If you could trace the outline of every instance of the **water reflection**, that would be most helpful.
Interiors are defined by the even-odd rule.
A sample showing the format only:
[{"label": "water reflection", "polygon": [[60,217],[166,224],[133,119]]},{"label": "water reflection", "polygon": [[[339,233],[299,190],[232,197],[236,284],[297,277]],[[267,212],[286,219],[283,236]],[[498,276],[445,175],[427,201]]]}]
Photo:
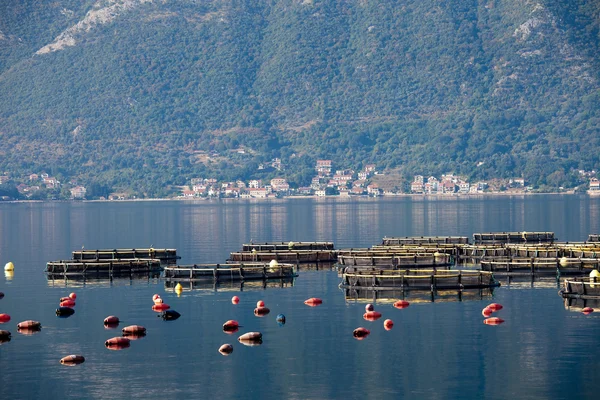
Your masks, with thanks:
[{"label": "water reflection", "polygon": [[393,303],[401,299],[417,303],[450,302],[454,302],[491,299],[493,295],[493,288],[487,288],[483,289],[445,290],[428,291],[422,290],[404,291],[400,289],[396,290],[358,289],[344,289],[343,291],[346,302],[355,303],[380,303],[384,304]]},{"label": "water reflection", "polygon": [[141,274],[133,274],[130,276],[119,276],[109,277],[105,276],[95,277],[92,274],[88,275],[59,276],[51,275],[46,275],[47,281],[47,285],[50,287],[68,287],[72,288],[97,287],[130,286],[144,284],[154,284],[159,283],[160,273],[143,273]]},{"label": "water reflection", "polygon": [[229,291],[233,292],[253,290],[280,289],[289,288],[293,287],[295,278],[283,278],[281,279],[262,280],[250,281],[213,281],[211,282],[187,280],[189,281],[180,282],[172,280],[168,280],[164,282],[165,291],[170,292],[176,292],[175,288],[178,283],[181,284],[183,292],[198,291],[223,292]]}]

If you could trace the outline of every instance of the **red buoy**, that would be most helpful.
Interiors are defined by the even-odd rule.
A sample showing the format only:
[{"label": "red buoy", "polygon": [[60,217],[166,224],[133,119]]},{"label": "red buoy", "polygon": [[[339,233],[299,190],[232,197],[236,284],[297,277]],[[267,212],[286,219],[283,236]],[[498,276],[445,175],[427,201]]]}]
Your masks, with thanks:
[{"label": "red buoy", "polygon": [[583,314],[588,315],[595,311],[594,310],[592,307],[586,307],[582,309],[582,313],[585,313]]},{"label": "red buoy", "polygon": [[75,365],[83,363],[86,359],[81,355],[70,355],[63,357],[60,361],[61,364],[71,366],[75,366]]},{"label": "red buoy", "polygon": [[155,304],[152,306],[152,310],[157,312],[161,312],[170,309],[170,307],[168,304],[164,303],[158,303],[160,304]]},{"label": "red buoy", "polygon": [[115,316],[109,316],[104,319],[104,325],[115,325],[115,326],[119,324],[119,318]]},{"label": "red buoy", "polygon": [[237,296],[233,296],[231,300],[232,302],[232,304],[238,304],[240,300],[241,299]]},{"label": "red buoy", "polygon": [[237,328],[227,329],[223,329],[223,332],[230,335],[235,333],[239,331],[239,328],[235,327]]},{"label": "red buoy", "polygon": [[356,328],[353,332],[353,336],[358,340],[362,340],[367,337],[370,333],[371,332],[367,329],[363,327],[358,327],[360,328]]},{"label": "red buoy", "polygon": [[162,304],[163,304],[163,299],[159,297],[157,298],[153,301],[155,305]]},{"label": "red buoy", "polygon": [[0,315],[0,323],[4,323],[9,322],[11,318],[9,314],[3,314],[5,313],[1,314]]},{"label": "red buoy", "polygon": [[105,345],[108,349],[113,350],[118,350],[126,348],[130,346],[130,339],[129,339],[125,337],[114,337],[105,341]]},{"label": "red buoy", "polygon": [[501,304],[495,303],[493,303],[487,306],[487,308],[489,308],[494,312],[496,312],[504,308],[503,307]]},{"label": "red buoy", "polygon": [[59,302],[65,302],[63,301],[73,300],[70,297],[61,297],[59,300]]},{"label": "red buoy", "polygon": [[41,323],[38,321],[31,320],[27,320],[17,324],[17,328],[19,329],[30,330],[37,330],[41,329]]},{"label": "red buoy", "polygon": [[152,297],[153,303],[156,299],[160,298],[160,295],[159,294],[154,294]]},{"label": "red buoy", "polygon": [[365,306],[365,310],[366,312],[373,311],[374,311],[374,307],[372,303],[371,305],[370,303]]},{"label": "red buoy", "polygon": [[397,300],[393,305],[394,307],[399,309],[403,309],[409,306],[410,303],[408,301],[402,300]]},{"label": "red buoy", "polygon": [[60,307],[67,307],[71,308],[75,306],[77,304],[72,299],[68,299],[60,302]]},{"label": "red buoy", "polygon": [[233,320],[227,320],[223,325],[223,330],[226,331],[231,331],[239,328],[239,324],[237,321]]},{"label": "red buoy", "polygon": [[486,318],[483,322],[488,325],[498,325],[503,323],[504,321],[503,319],[496,317],[489,317],[491,318]]},{"label": "red buoy", "polygon": [[320,298],[316,298],[312,297],[314,298],[310,298],[304,301],[304,305],[305,304],[309,306],[314,307],[322,304],[322,300]]},{"label": "red buoy", "polygon": [[482,311],[482,315],[487,318],[488,317],[490,317],[493,312],[493,310],[489,307],[485,307]]},{"label": "red buoy", "polygon": [[381,318],[382,314],[376,311],[370,311],[363,314],[363,318],[368,321],[375,321]]},{"label": "red buoy", "polygon": [[254,313],[256,317],[257,316],[261,317],[267,315],[270,311],[270,309],[266,307],[258,307],[254,309]]},{"label": "red buoy", "polygon": [[227,356],[232,353],[233,349],[233,346],[230,344],[222,344],[224,345],[220,346],[219,350],[218,350],[222,355]]},{"label": "red buoy", "polygon": [[265,307],[265,304],[263,300],[259,300],[257,303],[256,307],[259,308]]},{"label": "red buoy", "polygon": [[389,331],[390,330],[391,330],[394,324],[392,320],[390,319],[386,319],[384,322],[384,329]]},{"label": "red buoy", "polygon": [[123,328],[122,331],[124,335],[141,335],[146,333],[146,328],[142,326],[136,325],[131,325]]},{"label": "red buoy", "polygon": [[73,300],[76,300],[77,295],[75,294],[77,293],[72,292],[74,293],[70,293],[69,296],[69,298]]}]

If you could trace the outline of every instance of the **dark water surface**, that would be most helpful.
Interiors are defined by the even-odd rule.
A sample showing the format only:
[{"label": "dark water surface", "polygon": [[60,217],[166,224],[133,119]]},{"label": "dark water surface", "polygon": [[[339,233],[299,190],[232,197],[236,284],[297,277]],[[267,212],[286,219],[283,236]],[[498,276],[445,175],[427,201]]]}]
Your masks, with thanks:
[{"label": "dark water surface", "polygon": [[[69,398],[145,398],[334,399],[374,398],[447,399],[597,399],[600,392],[600,317],[567,310],[557,292],[557,282],[551,279],[540,282],[507,282],[492,294],[478,291],[464,294],[440,293],[433,303],[426,295],[402,311],[391,307],[392,299],[377,300],[375,308],[396,323],[391,331],[384,331],[382,321],[368,322],[362,319],[365,302],[340,291],[335,270],[302,270],[293,284],[274,284],[264,288],[258,284],[209,286],[186,289],[179,298],[161,279],[65,280],[48,281],[43,271],[46,261],[70,258],[71,250],[105,248],[177,248],[181,264],[224,262],[230,252],[240,249],[242,243],[253,241],[334,241],[336,248],[365,247],[380,243],[382,236],[459,235],[470,236],[475,232],[504,231],[553,231],[561,241],[583,241],[589,233],[600,233],[600,200],[583,196],[534,196],[463,199],[298,200],[210,202],[48,203],[0,204],[0,265],[12,260],[15,266],[14,276],[0,276],[0,291],[6,294],[0,301],[0,313],[9,313],[13,319],[0,327],[13,333],[13,340],[0,346],[0,399]],[[131,323],[146,326],[149,334],[122,351],[107,351],[103,342]],[[220,328],[227,319],[237,319],[243,326],[241,332],[262,331],[263,345],[249,348],[236,342],[239,334],[227,335]],[[158,293],[183,317],[173,322],[161,321],[151,309],[153,293]],[[78,295],[75,315],[59,320],[54,314],[59,299],[73,291]],[[497,314],[507,321],[499,326],[483,325],[482,308],[494,300],[506,307]],[[42,332],[29,336],[17,333],[16,323],[29,319],[42,321]],[[76,353],[86,356],[85,364],[66,368],[58,362],[63,356]],[[102,320],[112,313],[124,321],[118,330],[104,330]],[[263,299],[272,312],[264,318],[256,318],[252,312],[258,299]],[[354,340],[351,331],[363,325],[373,332],[365,341]],[[234,353],[225,358],[216,351],[222,343],[233,343]],[[322,297],[324,304],[311,309],[302,303],[307,297]],[[288,322],[281,328],[274,319],[279,312],[285,314]],[[229,299],[236,294],[242,299],[236,307]]]}]

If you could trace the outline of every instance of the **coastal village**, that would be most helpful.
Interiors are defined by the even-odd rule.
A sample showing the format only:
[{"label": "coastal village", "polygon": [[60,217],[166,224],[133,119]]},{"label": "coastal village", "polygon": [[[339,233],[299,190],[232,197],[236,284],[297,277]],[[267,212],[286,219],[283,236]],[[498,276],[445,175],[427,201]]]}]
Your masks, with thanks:
[{"label": "coastal village", "polygon": [[[518,177],[507,179],[494,179],[487,181],[469,182],[466,178],[447,173],[441,177],[420,175],[415,175],[410,183],[399,179],[385,179],[385,173],[378,171],[376,165],[367,163],[362,170],[357,172],[351,169],[335,169],[332,160],[317,160],[315,166],[315,174],[309,187],[292,187],[284,177],[277,177],[266,181],[255,179],[247,181],[223,182],[213,178],[192,178],[188,185],[179,188],[178,199],[219,198],[277,198],[295,196],[314,196],[318,197],[335,196],[341,197],[362,196],[376,197],[380,196],[413,195],[474,195],[487,193],[524,194],[532,191],[532,187],[528,185],[524,178]],[[15,187],[23,198],[28,198],[40,190],[60,190],[63,196],[74,200],[86,199],[87,189],[73,180],[64,185],[57,179],[43,172],[31,174]],[[582,179],[589,182],[586,189],[589,194],[600,194],[600,181],[596,176],[596,171],[582,171],[578,171]],[[274,159],[269,163],[260,165],[258,170],[269,168],[279,172],[285,170],[280,159]],[[100,200],[126,200],[132,198],[123,193],[116,193]],[[12,179],[6,174],[0,176],[0,185]]]}]

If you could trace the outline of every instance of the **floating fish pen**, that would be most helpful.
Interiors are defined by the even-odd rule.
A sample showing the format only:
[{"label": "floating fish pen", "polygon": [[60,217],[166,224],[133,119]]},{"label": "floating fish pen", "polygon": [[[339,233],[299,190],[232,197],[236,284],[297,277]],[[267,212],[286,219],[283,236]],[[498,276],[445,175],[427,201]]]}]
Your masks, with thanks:
[{"label": "floating fish pen", "polygon": [[589,278],[573,278],[564,280],[563,287],[559,293],[562,297],[566,298],[587,299],[600,299],[600,278],[595,278],[591,277]]},{"label": "floating fish pen", "polygon": [[555,241],[554,232],[492,232],[490,233],[474,233],[473,238],[474,244],[490,244],[513,243],[552,243]]},{"label": "floating fish pen", "polygon": [[380,290],[376,287],[356,287],[343,289],[346,302],[363,303],[392,304],[398,300],[407,300],[414,303],[449,302],[492,299],[493,293],[493,287],[488,288],[440,290],[433,291],[429,288],[425,290],[418,290],[404,291],[393,288],[385,290]]},{"label": "floating fish pen", "polygon": [[180,258],[176,253],[176,249],[159,249],[150,248],[146,249],[112,249],[90,250],[79,250],[71,252],[73,260],[83,261],[90,260],[107,260],[130,259],[139,259],[143,258],[154,259],[158,259],[164,261],[174,261]]},{"label": "floating fish pen", "polygon": [[581,243],[573,244],[565,243],[567,244],[558,244],[557,246],[560,250],[560,257],[577,258],[600,258],[600,244],[590,243],[585,244]]},{"label": "floating fish pen", "polygon": [[549,275],[556,274],[557,276],[564,275],[588,274],[593,269],[597,269],[600,265],[600,259],[570,258],[509,258],[501,259],[499,258],[487,260],[483,259],[480,264],[482,271],[494,272],[496,274],[510,274],[515,275],[520,273],[525,274],[530,274]]},{"label": "floating fish pen", "polygon": [[500,285],[494,278],[492,272],[478,271],[454,270],[424,270],[420,269],[367,271],[352,270],[347,268],[342,274],[341,288],[378,288],[378,290],[455,290],[495,287]]},{"label": "floating fish pen", "polygon": [[313,251],[322,250],[334,250],[334,246],[333,242],[295,242],[292,241],[288,242],[276,242],[242,244],[242,252],[259,251],[257,252],[266,251],[278,251],[295,250],[293,251],[302,250],[304,251],[309,250]]},{"label": "floating fish pen", "polygon": [[589,234],[588,237],[587,241],[590,242],[600,242],[600,234]]},{"label": "floating fish pen", "polygon": [[506,244],[505,246],[508,252],[507,256],[512,257],[547,258],[558,258],[564,256],[563,250],[557,246],[553,245],[543,246],[538,246],[536,245],[530,246],[519,244]]},{"label": "floating fish pen", "polygon": [[290,288],[294,286],[294,276],[274,279],[264,279],[247,281],[239,280],[189,280],[182,281],[172,280],[164,280],[164,287],[166,292],[175,292],[175,287],[180,284],[184,292],[189,291],[227,292],[226,291],[236,292],[252,290],[258,290]]},{"label": "floating fish pen", "polygon": [[337,255],[354,255],[361,256],[372,253],[399,255],[407,254],[426,253],[443,253],[453,255],[457,254],[456,253],[457,246],[453,245],[433,245],[429,246],[423,245],[388,246],[377,245],[370,248],[342,249],[338,250]]},{"label": "floating fish pen", "polygon": [[469,237],[451,236],[442,236],[428,237],[422,236],[420,237],[384,237],[382,241],[383,246],[405,245],[409,245],[438,244],[469,244]]},{"label": "floating fish pen", "polygon": [[292,278],[297,276],[296,266],[292,264],[254,263],[243,263],[239,264],[202,264],[186,266],[168,266],[164,268],[164,277],[168,280],[264,280],[269,279]]},{"label": "floating fish pen", "polygon": [[446,267],[453,265],[453,260],[451,255],[442,253],[426,254],[387,255],[374,252],[369,255],[360,256],[354,255],[338,255],[338,265],[353,267],[375,267],[392,269],[405,268],[423,268]]},{"label": "floating fish pen", "polygon": [[463,245],[458,248],[457,262],[465,264],[471,264],[478,263],[481,259],[489,257],[506,257],[509,255],[509,251],[502,245]]},{"label": "floating fish pen", "polygon": [[528,273],[529,274],[517,274],[513,275],[509,274],[495,274],[495,279],[499,281],[503,287],[510,289],[527,289],[536,288],[559,289],[560,285],[560,277],[553,275],[540,275]]},{"label": "floating fish pen", "polygon": [[93,260],[89,261],[73,260],[47,262],[45,272],[48,274],[58,276],[81,275],[106,275],[110,276],[122,274],[153,273],[162,271],[161,260],[155,259],[120,259],[116,260]]},{"label": "floating fish pen", "polygon": [[230,257],[227,261],[232,263],[249,262],[269,262],[273,260],[286,263],[304,263],[327,262],[333,262],[337,260],[337,252],[334,250],[319,250],[315,251],[311,250],[307,250],[289,251],[290,250],[279,251],[273,250],[275,251],[254,251],[234,252],[230,253]]}]

